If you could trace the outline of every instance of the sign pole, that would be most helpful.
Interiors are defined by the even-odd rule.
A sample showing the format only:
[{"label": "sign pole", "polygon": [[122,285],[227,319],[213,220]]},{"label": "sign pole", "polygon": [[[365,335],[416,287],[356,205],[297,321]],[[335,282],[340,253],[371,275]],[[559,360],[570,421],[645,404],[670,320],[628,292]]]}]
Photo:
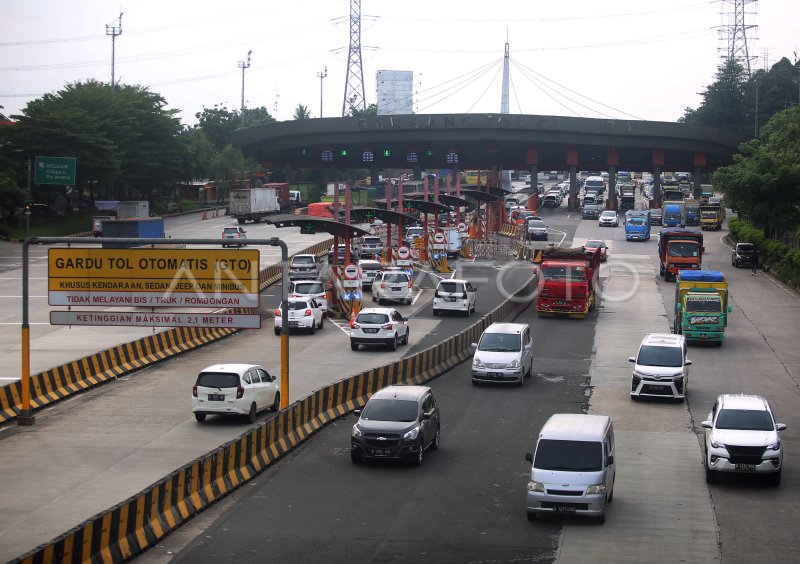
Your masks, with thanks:
[{"label": "sign pole", "polygon": [[30,378],[30,342],[29,309],[28,305],[29,297],[29,293],[28,278],[29,274],[28,263],[30,239],[26,239],[23,244],[23,269],[22,302],[23,307],[22,314],[22,325],[21,329],[22,345],[22,366],[21,383],[22,403],[21,410],[18,417],[18,425],[23,426],[32,426],[35,422],[35,418],[31,409]]}]

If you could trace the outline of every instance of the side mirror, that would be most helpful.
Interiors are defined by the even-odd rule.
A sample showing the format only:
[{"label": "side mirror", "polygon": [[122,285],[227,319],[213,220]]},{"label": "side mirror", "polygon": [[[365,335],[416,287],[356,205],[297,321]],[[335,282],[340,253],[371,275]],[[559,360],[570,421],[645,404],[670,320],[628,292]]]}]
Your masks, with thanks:
[{"label": "side mirror", "polygon": [[606,466],[608,466],[614,464],[614,457],[613,455],[609,455],[607,458],[606,462]]},{"label": "side mirror", "polygon": [[430,420],[432,417],[431,413],[423,413],[421,417],[421,420]]},{"label": "side mirror", "polygon": [[711,429],[712,427],[712,422],[709,420],[708,420],[701,422],[701,428]]},{"label": "side mirror", "polygon": [[636,359],[636,358],[632,356],[628,358],[628,361],[634,363],[635,363]]},{"label": "side mirror", "polygon": [[704,246],[702,248],[701,246],[701,251],[703,252],[707,251],[706,250]]},{"label": "side mirror", "polygon": [[730,313],[732,312],[732,307],[733,306],[729,305],[727,307],[727,312]]},{"label": "side mirror", "polygon": [[401,320],[405,322],[409,321],[408,320],[408,317],[402,317]]},{"label": "side mirror", "polygon": [[684,363],[684,366],[689,366],[693,364],[692,361],[687,359]]},{"label": "side mirror", "polygon": [[470,347],[473,351],[477,350],[477,343],[472,343],[471,342]]},{"label": "side mirror", "polygon": [[776,426],[775,424],[776,431],[782,431],[786,429],[786,424],[780,423],[776,423]]},{"label": "side mirror", "polygon": [[525,454],[525,460],[532,463],[533,460],[532,453],[528,452],[526,453]]},{"label": "side mirror", "polygon": [[360,409],[355,409],[353,412],[354,415],[358,417],[360,417],[362,410]]}]

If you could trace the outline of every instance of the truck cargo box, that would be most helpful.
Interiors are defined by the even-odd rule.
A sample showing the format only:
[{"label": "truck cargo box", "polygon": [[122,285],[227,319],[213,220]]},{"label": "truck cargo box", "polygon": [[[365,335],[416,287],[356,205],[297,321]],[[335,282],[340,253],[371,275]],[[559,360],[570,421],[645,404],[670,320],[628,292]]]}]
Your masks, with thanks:
[{"label": "truck cargo box", "polygon": [[[102,225],[102,238],[165,238],[164,223],[163,218],[158,217],[148,218],[103,220]],[[103,243],[103,248],[131,248],[140,245],[136,243]]]},{"label": "truck cargo box", "polygon": [[117,219],[124,219],[149,218],[149,201],[121,201],[117,203],[116,214]]}]

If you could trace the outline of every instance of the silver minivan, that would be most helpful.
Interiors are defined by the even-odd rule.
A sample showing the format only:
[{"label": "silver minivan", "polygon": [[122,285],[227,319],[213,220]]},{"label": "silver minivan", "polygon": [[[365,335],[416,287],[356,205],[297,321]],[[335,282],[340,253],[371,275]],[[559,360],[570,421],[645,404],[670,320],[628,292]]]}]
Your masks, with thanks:
[{"label": "silver minivan", "polygon": [[485,329],[478,343],[473,343],[472,347],[474,351],[472,367],[472,382],[476,385],[483,382],[512,383],[522,386],[526,377],[532,374],[533,350],[531,331],[528,324],[516,323],[494,323]]},{"label": "silver minivan", "polygon": [[534,521],[539,514],[578,514],[596,517],[599,522],[604,523],[607,505],[612,501],[615,476],[613,426],[610,416],[580,414],[553,414],[541,429],[534,453],[526,453],[525,458],[531,464],[530,479],[527,486],[527,518]]}]

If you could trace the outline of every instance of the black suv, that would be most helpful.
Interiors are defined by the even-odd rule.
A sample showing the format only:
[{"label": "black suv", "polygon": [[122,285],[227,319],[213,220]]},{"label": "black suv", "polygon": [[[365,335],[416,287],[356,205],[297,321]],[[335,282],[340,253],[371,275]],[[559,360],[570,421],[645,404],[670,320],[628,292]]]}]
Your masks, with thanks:
[{"label": "black suv", "polygon": [[365,459],[407,459],[417,466],[422,465],[425,449],[437,450],[439,446],[440,434],[440,414],[438,405],[430,388],[426,386],[394,385],[379,390],[369,400],[363,410],[353,411],[359,418],[353,427],[351,435],[351,459],[355,464]]},{"label": "black suv", "polygon": [[755,245],[751,243],[737,243],[735,248],[732,253],[731,264],[737,268],[741,266],[752,266],[752,263],[755,251]]}]

